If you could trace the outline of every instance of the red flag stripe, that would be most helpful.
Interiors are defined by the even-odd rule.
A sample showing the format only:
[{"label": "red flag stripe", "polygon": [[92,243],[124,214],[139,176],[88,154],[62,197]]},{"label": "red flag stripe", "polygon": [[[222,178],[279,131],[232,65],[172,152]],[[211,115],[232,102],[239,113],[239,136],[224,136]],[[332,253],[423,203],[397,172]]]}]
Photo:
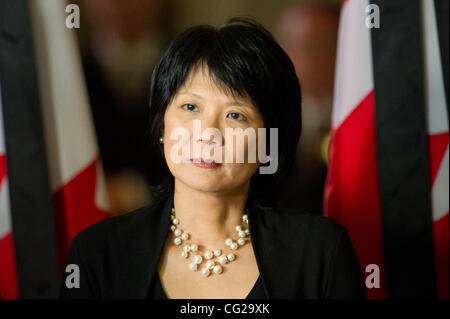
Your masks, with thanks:
[{"label": "red flag stripe", "polygon": [[[0,233],[0,298],[5,299],[14,299],[19,297],[16,268],[13,238],[11,231],[7,231],[6,233]],[[6,157],[4,153],[0,155],[0,192],[6,192],[7,183],[7,178]],[[0,203],[1,214],[9,214],[7,207],[3,207],[5,203]],[[9,197],[4,199],[9,200]],[[6,225],[0,225],[1,227]]]},{"label": "red flag stripe", "polygon": [[0,154],[0,190],[2,187],[3,182],[5,179],[7,174],[6,169],[6,158],[5,154]]},{"label": "red flag stripe", "polygon": [[377,264],[380,268],[380,289],[367,289],[368,298],[385,298],[381,224],[377,170],[375,126],[374,94],[372,90],[346,118],[339,127],[333,130],[329,153],[330,162],[325,189],[324,206],[325,215],[333,218],[345,225],[347,228],[360,260],[363,272],[365,274],[365,267],[370,264]]},{"label": "red flag stripe", "polygon": [[437,294],[439,298],[444,299],[449,299],[449,211],[442,217],[433,223],[434,250],[435,254],[436,266],[437,290]]},{"label": "red flag stripe", "polygon": [[449,144],[449,132],[444,132],[439,134],[431,134],[428,136],[429,146],[430,169],[431,175],[431,185],[434,185],[437,176],[443,159],[447,148]]},{"label": "red flag stripe", "polygon": [[90,163],[87,167],[83,169],[73,178],[67,182],[58,190],[53,195],[53,201],[55,213],[55,219],[57,227],[58,246],[60,261],[60,267],[62,267],[66,259],[68,250],[72,239],[76,234],[84,228],[109,216],[107,212],[98,207],[95,202],[96,191],[99,185],[97,185],[98,165],[99,157]]},{"label": "red flag stripe", "polygon": [[18,286],[16,281],[17,275],[16,271],[15,258],[13,239],[12,233],[9,232],[0,239],[0,298],[5,299],[14,299],[19,298]]}]

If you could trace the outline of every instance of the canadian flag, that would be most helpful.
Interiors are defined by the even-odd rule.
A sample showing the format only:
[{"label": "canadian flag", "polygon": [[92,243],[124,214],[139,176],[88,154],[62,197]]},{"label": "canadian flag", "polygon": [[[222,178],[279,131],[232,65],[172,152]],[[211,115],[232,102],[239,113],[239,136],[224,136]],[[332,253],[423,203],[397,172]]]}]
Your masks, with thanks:
[{"label": "canadian flag", "polygon": [[[445,88],[448,83],[448,39],[443,31],[446,25],[448,31],[448,1],[432,1],[346,0],[342,5],[338,41],[334,102],[332,114],[332,131],[329,152],[329,166],[324,195],[324,214],[342,223],[348,230],[360,260],[369,298],[449,297],[449,159],[448,104]],[[379,27],[374,27],[367,23],[369,14],[378,15]],[[446,64],[447,78],[443,75]]]},{"label": "canadian flag", "polygon": [[55,0],[39,0],[31,2],[31,8],[36,51],[37,66],[47,150],[47,154],[51,189],[53,200],[59,251],[60,265],[64,263],[71,240],[77,233],[88,225],[107,217],[108,204],[105,183],[96,138],[93,121],[90,113],[89,102],[83,76],[80,56],[76,40],[75,29],[70,29],[66,27],[65,1]]},{"label": "canadian flag", "polygon": [[0,3],[0,9],[4,15],[13,18],[4,20],[5,32],[0,33],[0,280],[0,298],[52,298],[58,296],[59,282],[71,240],[80,230],[108,216],[108,202],[101,162],[83,74],[75,30],[66,27],[66,2],[58,0],[38,0],[34,1],[18,1],[9,6]]},{"label": "canadian flag", "polygon": [[[337,220],[346,226],[362,264],[364,273],[366,266],[370,264],[383,265],[383,257],[381,231],[381,221],[378,190],[375,130],[375,114],[372,53],[370,31],[365,25],[365,9],[369,2],[362,0],[351,0],[343,2],[341,11],[338,41],[332,121],[331,143],[329,153],[330,158],[325,191],[324,214]],[[367,291],[369,297],[376,298],[384,298],[384,291],[380,289]],[[385,272],[380,271],[380,276]]]},{"label": "canadian flag", "polygon": [[9,193],[7,169],[6,158],[6,151],[4,134],[2,105],[1,94],[0,90],[0,298],[7,298],[9,299],[18,297],[18,291],[16,270],[14,248],[11,219],[11,215],[9,200]]},{"label": "canadian flag", "polygon": [[427,119],[431,185],[432,211],[434,244],[434,249],[436,265],[436,271],[437,293],[439,298],[449,298],[449,128],[443,75],[435,10],[433,1],[422,0],[422,30],[424,50],[424,74],[425,100]]}]

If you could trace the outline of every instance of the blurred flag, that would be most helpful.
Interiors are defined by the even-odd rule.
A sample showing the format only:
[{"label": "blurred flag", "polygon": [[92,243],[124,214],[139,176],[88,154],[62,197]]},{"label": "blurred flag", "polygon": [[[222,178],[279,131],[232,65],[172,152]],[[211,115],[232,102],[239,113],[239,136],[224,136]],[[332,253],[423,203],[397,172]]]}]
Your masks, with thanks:
[{"label": "blurred flag", "polygon": [[60,261],[61,265],[65,262],[66,255],[72,238],[83,228],[108,216],[107,211],[108,203],[102,167],[98,149],[93,121],[89,106],[89,102],[85,85],[78,45],[76,41],[76,29],[68,29],[65,23],[67,15],[65,9],[68,2],[59,0],[39,0],[30,2],[33,24],[39,84],[49,167],[49,172],[55,217]]},{"label": "blurred flag", "polygon": [[[424,50],[424,77],[428,140],[431,182],[431,191],[434,247],[436,267],[437,292],[439,298],[449,298],[449,132],[447,106],[444,83],[443,66],[440,52],[438,27],[434,5],[434,1],[421,0],[422,20],[422,31]],[[447,6],[447,29],[448,33],[448,4]],[[446,40],[448,49],[448,37]]]},{"label": "blurred flag", "polygon": [[6,150],[5,146],[3,120],[1,93],[1,88],[0,91],[0,298],[18,298],[18,292],[15,261],[14,247],[10,212],[8,178],[7,174],[6,155]]},{"label": "blurred flag", "polygon": [[20,0],[12,2],[0,0],[2,19],[0,26],[0,184],[0,293],[2,298],[45,298],[58,296],[59,278],[72,237],[83,228],[108,216],[107,209],[108,205],[102,169],[82,71],[75,31],[66,27],[65,1],[53,0],[38,0],[34,1]]},{"label": "blurred flag", "polygon": [[[329,167],[324,196],[324,214],[337,220],[347,227],[361,262],[362,269],[366,276],[373,274],[373,268],[367,266],[375,264],[380,268],[379,287],[366,288],[369,298],[400,297],[435,297],[448,298],[448,260],[449,256],[448,191],[448,1],[423,1],[423,7],[419,1],[374,1],[346,0],[342,5],[339,31],[334,103],[332,117],[332,136],[329,151]],[[373,12],[369,4],[375,4],[379,8],[380,28],[369,28],[365,23],[368,15]],[[443,14],[436,20],[434,3]],[[371,276],[366,285],[374,282]]]},{"label": "blurred flag", "polygon": [[[383,265],[380,206],[379,201],[376,156],[374,90],[372,66],[372,55],[370,37],[370,31],[365,25],[365,8],[368,1],[351,0],[343,3],[341,14],[338,38],[337,67],[335,81],[335,90],[332,115],[332,134],[329,152],[329,166],[325,190],[325,201],[324,211],[325,215],[336,219],[345,225],[348,230],[363,267],[363,273],[367,264]],[[384,297],[383,288],[368,292],[369,297]]]}]

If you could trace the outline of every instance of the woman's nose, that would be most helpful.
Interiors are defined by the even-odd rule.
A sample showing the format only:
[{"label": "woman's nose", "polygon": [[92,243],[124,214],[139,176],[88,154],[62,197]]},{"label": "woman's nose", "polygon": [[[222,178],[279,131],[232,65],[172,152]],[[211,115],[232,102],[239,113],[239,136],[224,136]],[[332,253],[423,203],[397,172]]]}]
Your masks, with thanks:
[{"label": "woman's nose", "polygon": [[219,129],[217,128],[208,127],[203,130],[203,134],[199,138],[203,145],[207,144],[208,145],[214,145],[218,144],[221,140],[222,139],[222,135]]},{"label": "woman's nose", "polygon": [[198,131],[195,137],[194,135],[194,142],[202,142],[202,144],[216,144],[223,141],[223,133],[218,116],[210,116],[202,119],[200,123],[201,129],[199,133]]}]

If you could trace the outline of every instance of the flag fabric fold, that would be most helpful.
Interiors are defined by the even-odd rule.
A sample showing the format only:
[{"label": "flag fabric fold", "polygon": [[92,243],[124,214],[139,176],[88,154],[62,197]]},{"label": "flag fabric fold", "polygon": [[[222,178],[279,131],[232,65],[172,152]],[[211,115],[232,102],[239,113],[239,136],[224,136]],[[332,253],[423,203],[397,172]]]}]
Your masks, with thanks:
[{"label": "flag fabric fold", "polygon": [[[342,3],[339,31],[332,122],[332,135],[329,150],[329,167],[324,195],[324,214],[339,221],[347,228],[359,257],[363,273],[367,266],[375,264],[379,267],[378,287],[371,284],[372,276],[366,282],[368,298],[440,297],[448,299],[448,260],[449,256],[448,195],[448,106],[445,93],[445,84],[449,81],[443,77],[443,60],[448,59],[448,40],[440,35],[440,28],[435,16],[434,1],[373,1],[347,0]],[[378,6],[380,15],[380,28],[372,28],[365,24],[370,5]],[[442,49],[447,48],[446,56],[441,57]],[[366,272],[367,279],[373,273]]]},{"label": "flag fabric fold", "polygon": [[0,293],[2,298],[50,298],[58,296],[60,276],[72,238],[82,229],[108,216],[108,201],[102,166],[82,70],[80,54],[76,41],[76,30],[65,27],[67,1],[47,0],[5,2],[0,0],[0,9],[5,19],[0,28],[5,28],[0,34],[0,83],[1,87],[0,114],[0,149]]}]

